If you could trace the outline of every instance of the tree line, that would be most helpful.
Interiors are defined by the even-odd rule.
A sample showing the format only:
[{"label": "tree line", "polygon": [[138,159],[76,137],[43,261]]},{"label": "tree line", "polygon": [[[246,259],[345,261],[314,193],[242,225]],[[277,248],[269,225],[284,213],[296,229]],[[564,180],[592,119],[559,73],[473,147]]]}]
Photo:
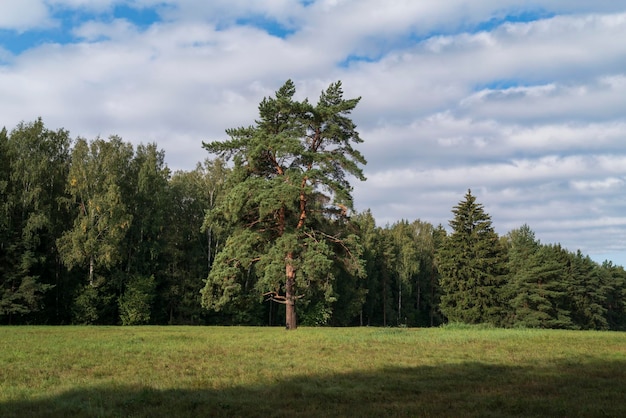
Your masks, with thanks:
[{"label": "tree line", "polygon": [[115,136],[105,139],[70,138],[68,131],[47,129],[39,119],[30,123],[21,123],[9,133],[5,128],[0,133],[0,318],[4,324],[78,324],[207,323],[211,317],[200,307],[200,289],[223,238],[222,233],[211,228],[201,229],[205,211],[213,205],[221,189],[228,168],[218,160],[204,162],[191,171],[170,172],[164,161],[164,153],[154,144],[134,146]]},{"label": "tree line", "polygon": [[40,119],[0,132],[0,322],[6,324],[206,324],[286,325],[295,329],[296,322],[305,325],[436,326],[449,322],[515,327],[626,330],[626,271],[610,262],[599,264],[580,252],[571,252],[556,244],[542,244],[526,224],[499,237],[487,213],[470,190],[453,209],[449,229],[417,219],[379,227],[370,211],[356,213],[352,208],[351,188],[346,173],[361,179],[365,160],[352,145],[362,142],[349,116],[359,99],[344,99],[340,83],[331,84],[321,95],[317,104],[294,100],[294,84],[288,81],[274,96],[261,101],[256,125],[227,131],[230,140],[203,144],[215,157],[198,164],[194,170],[170,172],[156,143],[134,146],[118,137],[73,140],[65,129],[49,130]]}]

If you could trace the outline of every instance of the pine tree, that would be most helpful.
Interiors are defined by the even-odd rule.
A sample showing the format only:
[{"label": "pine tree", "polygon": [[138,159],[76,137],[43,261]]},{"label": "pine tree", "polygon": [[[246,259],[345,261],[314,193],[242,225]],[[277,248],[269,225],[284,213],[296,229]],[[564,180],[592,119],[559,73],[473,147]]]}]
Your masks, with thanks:
[{"label": "pine tree", "polygon": [[572,321],[567,301],[566,286],[563,280],[565,271],[565,267],[559,259],[560,247],[540,245],[536,241],[525,247],[531,251],[521,250],[519,245],[513,252],[512,258],[516,262],[520,260],[518,250],[526,256],[523,264],[519,264],[511,275],[506,288],[510,299],[509,303],[511,308],[510,319],[510,325],[534,328],[561,328],[570,329],[575,327]]},{"label": "pine tree", "polygon": [[568,297],[570,303],[569,307],[573,322],[582,329],[594,329],[599,330],[608,329],[607,312],[606,303],[609,291],[609,283],[606,282],[606,277],[600,272],[600,266],[590,259],[589,256],[584,256],[579,249],[576,253],[567,252],[567,268],[563,278],[564,283],[566,286]]},{"label": "pine tree", "polygon": [[623,266],[618,266],[614,265],[609,261],[605,261],[601,267],[602,274],[606,277],[606,283],[608,283],[606,306],[607,311],[606,316],[609,327],[613,330],[626,331],[626,271]]},{"label": "pine tree", "polygon": [[492,225],[490,216],[485,212],[482,205],[477,202],[469,189],[464,200],[453,208],[454,217],[450,222],[452,233],[444,242],[438,254],[438,262],[440,274],[440,284],[442,293],[440,309],[448,321],[473,324],[482,323],[501,324],[504,306],[502,291],[504,280],[506,254]]},{"label": "pine tree", "polygon": [[219,310],[230,304],[243,302],[256,294],[263,293],[273,301],[284,303],[287,329],[296,329],[296,301],[300,299],[305,303],[323,294],[320,312],[324,312],[336,299],[333,270],[340,261],[351,274],[361,270],[360,251],[356,235],[345,228],[346,216],[352,208],[351,186],[346,175],[365,180],[359,165],[365,164],[365,159],[351,144],[362,142],[354,124],[348,116],[358,103],[359,99],[344,99],[340,81],[332,84],[321,95],[317,105],[293,100],[296,88],[290,79],[276,93],[275,97],[264,99],[259,106],[260,119],[253,126],[227,130],[230,140],[205,143],[204,148],[224,158],[233,158],[234,166],[225,196],[217,207],[209,213],[206,225],[227,224],[233,231],[222,250],[216,257],[202,293],[204,307]]}]

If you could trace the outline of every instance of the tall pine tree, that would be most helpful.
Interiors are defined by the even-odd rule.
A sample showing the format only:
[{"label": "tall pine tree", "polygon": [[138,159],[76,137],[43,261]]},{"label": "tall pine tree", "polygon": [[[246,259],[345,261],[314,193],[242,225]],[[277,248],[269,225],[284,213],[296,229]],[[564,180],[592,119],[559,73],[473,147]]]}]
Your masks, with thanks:
[{"label": "tall pine tree", "polygon": [[308,300],[315,299],[314,294],[322,294],[326,305],[336,301],[333,272],[338,261],[352,271],[360,269],[360,257],[355,235],[344,228],[347,213],[352,207],[351,186],[347,178],[348,174],[364,181],[361,166],[366,160],[351,144],[362,142],[349,115],[360,99],[344,99],[340,81],[332,84],[321,95],[317,105],[293,100],[296,88],[290,79],[276,93],[275,97],[264,99],[259,106],[260,117],[255,126],[227,130],[230,140],[204,143],[206,150],[226,158],[233,157],[234,167],[224,199],[209,215],[208,226],[216,222],[228,224],[234,229],[223,249],[216,257],[202,294],[203,305],[217,310],[248,295],[264,293],[274,301],[286,304],[286,329],[296,329],[295,302],[299,299]]}]

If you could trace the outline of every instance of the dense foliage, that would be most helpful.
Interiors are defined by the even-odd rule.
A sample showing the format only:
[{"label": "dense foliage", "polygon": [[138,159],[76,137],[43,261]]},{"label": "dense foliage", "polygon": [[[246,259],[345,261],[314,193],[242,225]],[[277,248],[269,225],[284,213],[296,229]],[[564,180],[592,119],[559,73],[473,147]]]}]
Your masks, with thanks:
[{"label": "dense foliage", "polygon": [[295,87],[292,81],[288,81],[276,93],[275,97],[264,99],[259,106],[259,119],[256,126],[227,130],[230,140],[205,143],[204,147],[209,151],[235,161],[227,189],[218,205],[208,212],[205,225],[223,224],[228,226],[231,231],[223,249],[217,256],[202,292],[202,306],[219,311],[228,305],[242,305],[261,295],[268,296],[270,301],[285,304],[286,329],[295,329],[297,325],[295,306],[298,298],[309,304],[315,300],[317,315],[316,322],[325,323],[330,317],[333,302],[339,300],[336,288],[337,275],[359,276],[361,268],[360,248],[347,220],[347,210],[352,208],[351,186],[346,179],[347,173],[364,181],[360,165],[366,161],[351,144],[362,142],[349,115],[360,99],[344,99],[340,81],[333,84],[321,95],[317,105],[294,100]]},{"label": "dense foliage", "polygon": [[[449,231],[417,219],[379,227],[370,212],[351,213],[348,183],[337,183],[346,193],[305,183],[307,208],[316,209],[306,213],[306,226],[298,232],[300,194],[306,170],[294,171],[290,181],[271,175],[268,166],[250,167],[248,155],[230,168],[219,158],[199,163],[194,170],[170,172],[156,143],[134,147],[120,138],[71,139],[66,129],[49,130],[40,119],[0,132],[0,324],[234,324],[285,325],[286,317],[276,300],[285,295],[285,249],[299,240],[305,247],[295,246],[296,287],[298,322],[308,325],[436,326],[446,322],[486,323],[506,327],[626,330],[626,270],[609,262],[598,264],[580,252],[571,252],[556,244],[539,243],[528,224],[498,237],[487,214],[470,191],[453,209]],[[237,138],[252,141],[258,135],[272,137],[262,115],[257,127],[229,132]],[[287,93],[286,104],[308,110],[304,115],[327,117],[332,111],[292,100]],[[293,131],[283,134],[283,159],[297,161]],[[232,278],[232,293],[222,273],[235,265],[225,261],[235,258],[242,261]],[[238,192],[254,187],[264,190],[252,201],[236,198]],[[281,207],[290,223],[281,236],[278,231]],[[215,285],[230,292],[226,301],[223,293],[205,290]],[[269,241],[263,252],[256,251],[259,237]],[[357,268],[346,261],[347,250],[357,258]],[[261,106],[277,106],[278,96]],[[323,94],[330,98],[336,85]]]},{"label": "dense foliage", "polygon": [[500,291],[506,281],[505,274],[505,266],[506,254],[492,226],[490,217],[485,212],[482,205],[477,203],[475,197],[468,191],[464,200],[453,208],[454,217],[450,222],[452,232],[442,245],[438,254],[441,287],[442,293],[440,308],[442,312],[450,321],[461,322],[470,324],[485,323],[499,324],[502,313],[506,307]]}]

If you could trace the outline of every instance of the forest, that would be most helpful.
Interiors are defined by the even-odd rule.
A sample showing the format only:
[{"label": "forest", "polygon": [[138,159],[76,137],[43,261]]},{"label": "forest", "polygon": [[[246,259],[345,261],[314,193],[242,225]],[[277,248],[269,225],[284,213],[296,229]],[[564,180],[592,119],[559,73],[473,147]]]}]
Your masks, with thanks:
[{"label": "forest", "polygon": [[106,139],[71,138],[68,130],[47,128],[41,118],[0,131],[0,324],[99,324],[276,325],[294,327],[297,323],[312,326],[381,326],[430,327],[448,323],[484,324],[499,327],[626,330],[626,271],[610,262],[598,264],[584,254],[539,241],[530,226],[525,224],[500,236],[495,231],[489,215],[469,189],[451,210],[449,229],[420,220],[403,220],[379,227],[370,211],[354,212],[347,174],[360,178],[365,160],[352,145],[361,141],[348,115],[359,99],[344,100],[340,82],[329,86],[316,105],[293,100],[294,86],[288,82],[272,97],[261,101],[256,126],[228,130],[229,141],[204,143],[208,158],[190,171],[171,171],[166,165],[164,152],[154,143],[134,145],[114,135]]}]

